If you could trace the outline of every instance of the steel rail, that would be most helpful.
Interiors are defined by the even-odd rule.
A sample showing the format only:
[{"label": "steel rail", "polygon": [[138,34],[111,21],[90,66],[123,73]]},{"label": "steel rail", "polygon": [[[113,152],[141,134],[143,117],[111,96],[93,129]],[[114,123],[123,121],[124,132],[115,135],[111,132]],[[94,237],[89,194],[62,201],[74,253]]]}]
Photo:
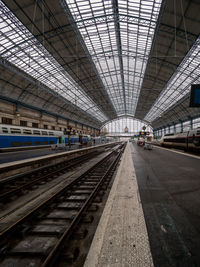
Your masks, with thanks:
[{"label": "steel rail", "polygon": [[59,250],[63,242],[70,237],[73,231],[73,230],[77,225],[81,219],[82,214],[84,213],[91,203],[99,189],[105,179],[110,173],[117,164],[118,163],[121,156],[123,150],[121,150],[118,154],[116,158],[112,163],[109,168],[100,180],[85,203],[80,210],[71,223],[69,227],[63,234],[60,239],[57,243],[53,250],[51,252],[42,265],[42,267],[46,267],[50,265],[50,263],[58,250]]},{"label": "steel rail", "polygon": [[[9,191],[2,194],[0,194],[0,201],[4,200],[10,197],[10,196],[18,194],[21,191],[38,183],[39,182],[43,181],[43,180],[51,178],[54,175],[59,173],[60,172],[65,171],[77,165],[78,164],[83,163],[85,160],[90,159],[94,156],[94,152],[91,153],[82,155],[78,157],[71,160],[66,161],[59,164],[57,165],[62,165],[65,163],[70,165],[63,167],[62,167],[47,174],[37,178],[29,182],[24,182],[26,183],[22,185]],[[21,175],[23,176],[19,176],[23,179],[24,179],[28,176],[26,175]],[[32,172],[37,174],[37,171],[34,171]],[[21,179],[18,177],[17,176],[17,180]],[[48,169],[50,167],[47,167],[47,171]],[[11,181],[7,182],[10,183],[11,183]],[[14,182],[18,182],[16,181],[14,180]],[[45,171],[45,169],[42,170]],[[38,172],[40,172],[39,169]],[[30,173],[29,175],[31,175]],[[13,180],[12,181],[13,183]]]},{"label": "steel rail", "polygon": [[44,201],[39,205],[32,210],[30,212],[23,216],[6,229],[4,231],[0,232],[0,238],[1,238],[6,235],[10,233],[10,232],[14,230],[14,228],[24,221],[29,217],[35,212],[46,205],[50,202],[56,197],[57,197],[69,189],[86,175],[104,161],[108,159],[113,152],[112,152],[104,158],[98,162],[91,168],[74,180],[72,181],[64,187],[58,192],[57,192],[49,197],[49,198]]},{"label": "steel rail", "polygon": [[[119,152],[119,148],[116,150],[111,152],[105,157],[97,163],[94,166],[54,194],[46,199],[26,215],[21,215],[23,216],[0,234],[2,247],[1,250],[1,255],[3,260],[9,259],[14,251],[15,258],[17,254],[21,260],[24,254],[27,259],[30,255],[39,257],[42,266],[48,266],[53,260],[55,258],[60,247],[66,239],[70,237],[75,228],[80,221],[83,214],[92,203],[92,202],[105,180],[109,184],[108,180],[105,178],[112,177],[112,173],[118,162],[123,149]],[[59,233],[55,232],[55,244],[49,248],[50,252],[39,252],[34,250],[34,246],[32,252],[24,251],[18,251],[16,255],[14,249],[10,242],[18,243],[23,242],[27,242],[34,232],[34,228],[38,226],[39,227],[43,225],[41,221],[42,220],[48,219],[48,214],[55,212],[59,209],[59,205],[66,201],[70,201],[70,195],[73,199],[71,200],[77,202],[73,198],[76,194],[76,190],[86,183],[92,183],[89,187],[86,194],[90,194],[84,200],[79,200],[80,210],[75,211],[74,217],[70,218],[69,224],[65,223],[63,225],[63,232]],[[19,226],[22,227],[22,231],[20,235],[20,241],[18,236],[19,230]],[[42,233],[36,230],[35,234],[40,238]],[[47,230],[47,236],[51,236],[51,230]],[[55,226],[54,222],[49,225],[51,229]],[[34,216],[36,212],[40,213],[39,218],[38,215]],[[59,215],[56,215],[55,219],[60,219]],[[46,206],[50,209],[47,214]],[[65,213],[70,208],[65,208]],[[29,220],[33,217],[33,222]],[[14,233],[14,239],[12,238]],[[113,162],[110,163],[111,159]],[[65,220],[69,220],[62,218]]]}]

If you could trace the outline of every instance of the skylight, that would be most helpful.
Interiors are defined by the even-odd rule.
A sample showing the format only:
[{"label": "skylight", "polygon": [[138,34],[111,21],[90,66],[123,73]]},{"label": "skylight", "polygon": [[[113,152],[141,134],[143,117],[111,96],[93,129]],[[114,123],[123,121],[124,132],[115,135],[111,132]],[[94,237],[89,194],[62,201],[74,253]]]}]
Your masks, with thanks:
[{"label": "skylight", "polygon": [[191,86],[191,84],[196,83],[200,83],[200,36],[183,60],[169,81],[160,94],[160,95],[146,116],[145,120],[152,122],[158,117],[165,111],[179,100],[189,93]]},{"label": "skylight", "polygon": [[0,0],[0,56],[6,59],[13,64],[50,88],[72,103],[102,122],[108,119],[107,118],[94,103],[84,92],[80,87],[50,54],[13,14]]},{"label": "skylight", "polygon": [[130,114],[134,115],[136,108],[143,80],[147,62],[151,47],[157,20],[159,13],[162,0],[115,0],[75,0],[65,0],[80,32],[84,41],[93,60],[109,96],[116,110],[118,115],[126,114]]},{"label": "skylight", "polygon": [[132,117],[125,116],[121,116],[118,118],[113,120],[106,123],[101,127],[101,131],[104,132],[115,135],[119,135],[125,134],[129,136],[132,135],[138,135],[140,131],[142,131],[144,126],[146,127],[145,131],[152,133],[152,128],[148,124],[143,121],[135,119]]}]

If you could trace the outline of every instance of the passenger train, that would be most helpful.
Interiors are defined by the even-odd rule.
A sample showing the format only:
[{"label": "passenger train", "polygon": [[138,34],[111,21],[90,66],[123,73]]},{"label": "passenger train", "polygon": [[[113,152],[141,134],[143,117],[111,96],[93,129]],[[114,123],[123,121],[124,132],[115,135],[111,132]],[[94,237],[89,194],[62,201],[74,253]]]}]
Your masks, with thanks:
[{"label": "passenger train", "polygon": [[177,148],[183,149],[186,151],[192,151],[199,152],[200,154],[200,128],[198,128],[196,129],[187,131],[187,132],[178,133],[176,134],[167,134],[162,137],[160,141],[160,145],[164,147]]},{"label": "passenger train", "polygon": [[[65,144],[69,142],[68,141],[69,135],[65,135],[62,131],[51,130],[35,128],[24,127],[16,126],[12,125],[0,124],[0,148],[20,147],[27,146],[35,146],[48,145],[57,144],[61,142],[61,139]],[[80,142],[80,136],[78,135],[70,135],[70,142],[71,144]],[[91,137],[88,135],[85,135],[81,136],[82,142],[86,142]]]},{"label": "passenger train", "polygon": [[47,146],[61,144],[63,145],[68,144],[73,144],[78,143],[83,145],[90,144],[100,144],[110,142],[114,140],[113,138],[109,137],[105,137],[103,138],[99,136],[97,137],[91,137],[90,135],[80,134],[75,134],[75,131],[73,134],[69,134],[69,132],[65,134],[61,131],[52,130],[35,128],[17,126],[4,124],[0,124],[0,148],[20,147],[31,146]]}]

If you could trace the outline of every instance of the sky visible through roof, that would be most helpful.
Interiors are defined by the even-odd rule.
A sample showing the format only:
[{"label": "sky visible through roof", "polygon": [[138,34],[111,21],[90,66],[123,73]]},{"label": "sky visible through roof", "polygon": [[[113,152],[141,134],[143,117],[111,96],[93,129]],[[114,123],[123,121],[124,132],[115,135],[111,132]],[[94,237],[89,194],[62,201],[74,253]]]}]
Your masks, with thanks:
[{"label": "sky visible through roof", "polygon": [[152,107],[148,113],[145,117],[145,120],[150,121],[150,122],[154,120],[158,117],[165,111],[190,92],[191,84],[196,83],[196,84],[200,83],[200,37],[199,37],[188,53],[183,60],[174,73],[171,78],[163,89],[159,96]]},{"label": "sky visible through roof", "polygon": [[[73,17],[75,24],[79,31],[93,61],[100,77],[118,115],[134,116],[135,113],[149,55],[162,0],[82,0],[65,0]],[[105,122],[108,118],[103,112],[42,45],[31,33],[0,0],[0,56],[4,58],[54,91],[101,122]],[[144,119],[146,121],[152,122],[171,106],[183,97],[189,92],[191,83],[200,83],[199,68],[200,70],[200,37],[190,50],[161,92],[159,96]]]},{"label": "sky visible through roof", "polygon": [[72,15],[90,53],[105,87],[118,115],[134,115],[136,108],[143,80],[147,62],[151,47],[157,20],[160,10],[161,0],[120,0],[116,1],[108,0],[66,0]]},{"label": "sky visible through roof", "polygon": [[102,122],[108,118],[103,113],[96,105],[62,67],[38,41],[32,34],[0,0],[0,57],[4,58],[31,76],[47,86],[54,91],[72,103],[96,118]]}]

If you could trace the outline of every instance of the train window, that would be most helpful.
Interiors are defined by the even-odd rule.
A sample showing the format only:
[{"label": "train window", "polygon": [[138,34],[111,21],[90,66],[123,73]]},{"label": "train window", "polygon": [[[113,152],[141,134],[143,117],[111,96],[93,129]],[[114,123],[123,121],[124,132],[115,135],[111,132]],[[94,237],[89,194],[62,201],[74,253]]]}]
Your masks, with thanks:
[{"label": "train window", "polygon": [[26,134],[32,134],[31,130],[27,129],[23,129],[23,133]]},{"label": "train window", "polygon": [[20,142],[11,142],[11,146],[13,147],[17,147],[22,146],[22,143]]},{"label": "train window", "polygon": [[33,134],[36,135],[40,135],[40,131],[36,130],[33,130]]},{"label": "train window", "polygon": [[21,133],[21,129],[17,128],[12,128],[10,129],[11,133]]},{"label": "train window", "polygon": [[193,141],[193,142],[196,146],[200,146],[200,138],[199,137],[195,137]]},{"label": "train window", "polygon": [[35,145],[40,145],[40,142],[39,141],[35,141],[34,144]]},{"label": "train window", "polygon": [[4,133],[8,133],[8,128],[4,127],[2,127],[2,132]]},{"label": "train window", "polygon": [[53,132],[49,132],[49,135],[54,135],[54,133]]},{"label": "train window", "polygon": [[186,138],[177,138],[176,137],[175,142],[182,143],[186,143]]},{"label": "train window", "polygon": [[32,142],[24,142],[24,146],[32,146]]},{"label": "train window", "polygon": [[172,140],[170,139],[164,139],[164,142],[172,142]]},{"label": "train window", "polygon": [[45,131],[42,131],[42,135],[47,135],[49,134]]},{"label": "train window", "polygon": [[42,141],[42,145],[48,145],[48,141]]}]

